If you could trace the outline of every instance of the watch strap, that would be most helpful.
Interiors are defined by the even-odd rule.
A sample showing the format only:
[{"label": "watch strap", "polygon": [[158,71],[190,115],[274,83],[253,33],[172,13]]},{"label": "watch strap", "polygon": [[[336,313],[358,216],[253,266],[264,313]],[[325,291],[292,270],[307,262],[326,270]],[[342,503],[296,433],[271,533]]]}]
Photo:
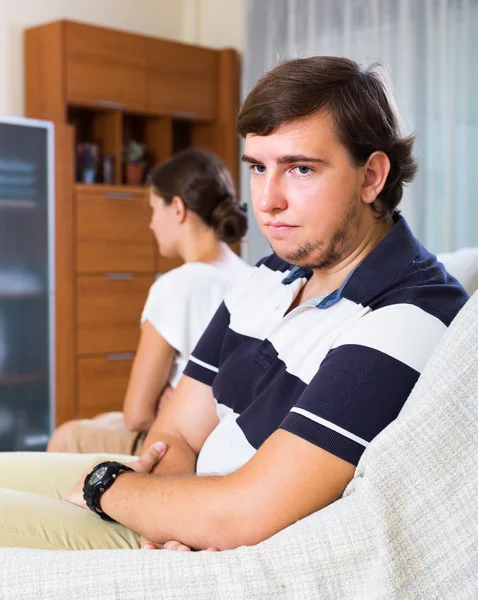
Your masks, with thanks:
[{"label": "watch strap", "polygon": [[[86,475],[83,490],[83,497],[88,508],[99,516],[102,520],[114,522],[116,521],[100,509],[100,499],[103,493],[108,490],[116,480],[118,476],[125,472],[134,471],[134,469],[116,461],[105,461],[95,466],[91,472]],[[96,471],[103,467],[107,467],[107,470],[101,479],[92,486],[89,482],[90,478]]]}]

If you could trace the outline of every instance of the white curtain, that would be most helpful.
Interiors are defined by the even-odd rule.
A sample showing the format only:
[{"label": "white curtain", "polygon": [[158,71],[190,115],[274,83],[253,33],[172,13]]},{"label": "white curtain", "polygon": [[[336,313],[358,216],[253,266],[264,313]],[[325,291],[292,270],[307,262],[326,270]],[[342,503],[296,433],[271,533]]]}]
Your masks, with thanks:
[{"label": "white curtain", "polygon": [[[405,193],[401,208],[415,234],[430,251],[437,252],[448,251],[467,246],[478,246],[478,70],[477,63],[478,49],[478,0],[247,0],[247,32],[243,80],[244,97],[262,74],[283,59],[316,55],[342,55],[360,62],[382,61],[390,74],[398,105],[404,120],[404,131],[417,133],[416,154],[419,164],[418,176]],[[271,250],[255,224],[251,224],[251,229],[246,246],[246,257],[252,263]],[[244,197],[248,199],[248,172],[242,171],[242,188]]]}]

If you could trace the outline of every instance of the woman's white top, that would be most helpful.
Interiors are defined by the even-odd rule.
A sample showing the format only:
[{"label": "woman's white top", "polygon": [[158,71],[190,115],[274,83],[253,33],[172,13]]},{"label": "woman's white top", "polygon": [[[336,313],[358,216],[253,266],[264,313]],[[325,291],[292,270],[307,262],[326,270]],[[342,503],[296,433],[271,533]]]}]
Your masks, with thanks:
[{"label": "woman's white top", "polygon": [[141,318],[141,325],[147,320],[176,351],[175,358],[169,379],[170,386],[176,387],[191,353],[228,291],[237,283],[250,273],[251,267],[231,251],[224,260],[214,263],[187,263],[158,277],[151,287]]}]

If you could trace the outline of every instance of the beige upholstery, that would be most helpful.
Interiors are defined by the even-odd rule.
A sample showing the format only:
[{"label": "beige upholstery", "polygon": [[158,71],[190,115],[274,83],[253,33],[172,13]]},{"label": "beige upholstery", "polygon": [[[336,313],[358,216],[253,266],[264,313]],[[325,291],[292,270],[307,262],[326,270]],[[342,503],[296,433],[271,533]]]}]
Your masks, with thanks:
[{"label": "beige upholstery", "polygon": [[438,260],[444,264],[449,273],[455,277],[460,282],[471,296],[478,288],[478,247],[476,248],[466,248],[452,252],[437,255]]}]

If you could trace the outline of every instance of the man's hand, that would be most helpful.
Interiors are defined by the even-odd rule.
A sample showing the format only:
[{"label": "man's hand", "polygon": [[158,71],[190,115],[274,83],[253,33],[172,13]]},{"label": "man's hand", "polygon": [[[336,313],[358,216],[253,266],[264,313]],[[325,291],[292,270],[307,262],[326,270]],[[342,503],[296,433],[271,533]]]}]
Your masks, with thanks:
[{"label": "man's hand", "polygon": [[[166,451],[166,444],[160,440],[154,444],[145,451],[139,459],[125,464],[137,472],[146,473],[151,473],[159,463]],[[87,509],[83,496],[84,481],[86,477],[98,463],[94,463],[83,473],[80,479],[71,489],[65,498],[65,500],[82,508]],[[147,539],[143,536],[140,536],[140,540],[141,548],[146,550],[155,549],[164,549],[176,551],[190,551],[191,549],[180,542],[172,540],[164,544],[157,544]],[[217,548],[208,548],[209,551],[217,551]]]},{"label": "man's hand", "polygon": [[[159,440],[146,450],[139,459],[125,465],[140,473],[151,473],[152,471],[160,461],[166,452],[166,444]],[[99,462],[94,462],[89,468],[85,470],[80,479],[70,490],[64,500],[78,506],[83,509],[87,509],[86,503],[83,497],[83,493],[84,481],[87,476]]]},{"label": "man's hand", "polygon": [[[190,547],[178,541],[174,540],[169,541],[164,544],[157,544],[151,541],[146,539],[144,536],[140,536],[140,543],[143,550],[159,550],[186,551],[191,551]],[[218,552],[219,550],[213,547],[209,547],[206,551]]]}]

